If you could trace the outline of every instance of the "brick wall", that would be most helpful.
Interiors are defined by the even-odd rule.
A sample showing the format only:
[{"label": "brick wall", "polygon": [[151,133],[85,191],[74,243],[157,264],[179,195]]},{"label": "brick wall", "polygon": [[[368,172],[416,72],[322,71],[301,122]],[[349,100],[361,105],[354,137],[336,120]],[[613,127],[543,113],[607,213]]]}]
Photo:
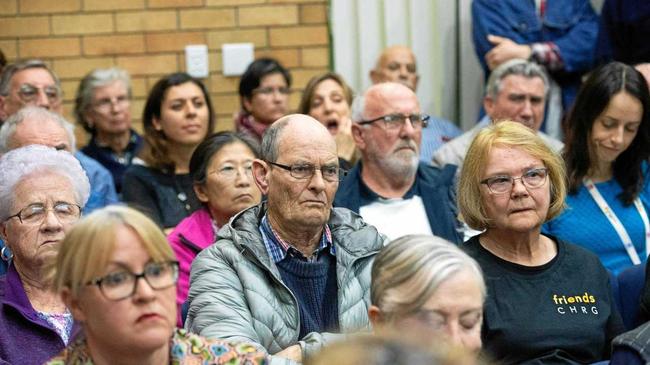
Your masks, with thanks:
[{"label": "brick wall", "polygon": [[[232,114],[239,109],[238,77],[224,77],[222,73],[221,48],[222,43],[254,42],[256,56],[273,56],[291,70],[294,79],[291,100],[292,109],[297,108],[301,90],[311,76],[327,70],[329,63],[329,40],[327,28],[327,0],[0,0],[0,47],[9,60],[39,57],[48,62],[61,79],[65,97],[64,102],[66,116],[71,116],[73,98],[80,78],[93,68],[116,65],[129,71],[133,80],[134,99],[132,109],[136,129],[141,129],[140,118],[147,91],[160,76],[185,69],[184,47],[188,44],[207,44],[209,49],[210,77],[205,80],[217,112],[217,130],[232,129]],[[83,132],[78,128],[79,137],[84,138]]]}]

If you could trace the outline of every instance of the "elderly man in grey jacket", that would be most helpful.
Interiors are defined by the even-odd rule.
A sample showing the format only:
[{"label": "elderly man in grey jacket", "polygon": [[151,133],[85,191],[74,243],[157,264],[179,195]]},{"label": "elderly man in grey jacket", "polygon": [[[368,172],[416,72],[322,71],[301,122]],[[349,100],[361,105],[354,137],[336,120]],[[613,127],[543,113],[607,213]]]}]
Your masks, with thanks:
[{"label": "elderly man in grey jacket", "polygon": [[186,328],[205,336],[258,343],[273,355],[271,363],[301,362],[304,357],[319,350],[322,345],[343,333],[369,329],[367,312],[369,301],[370,271],[373,258],[383,245],[383,238],[374,227],[365,224],[359,216],[346,209],[331,207],[340,179],[346,174],[339,168],[335,142],[325,127],[307,115],[289,115],[278,120],[265,132],[261,148],[261,159],[253,161],[254,180],[268,201],[239,213],[218,233],[217,242],[199,254],[192,265],[189,296],[189,307]]}]

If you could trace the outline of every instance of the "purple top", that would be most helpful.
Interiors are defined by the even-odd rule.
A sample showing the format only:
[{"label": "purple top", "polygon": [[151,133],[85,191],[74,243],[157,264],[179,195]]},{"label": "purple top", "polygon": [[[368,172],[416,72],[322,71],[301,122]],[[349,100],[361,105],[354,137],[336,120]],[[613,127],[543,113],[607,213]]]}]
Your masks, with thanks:
[{"label": "purple top", "polygon": [[[14,266],[10,264],[6,275],[0,278],[0,365],[12,364],[31,365],[41,365],[52,357],[60,352],[65,348],[65,344],[54,328],[46,321],[40,318],[28,299],[19,276]],[[80,330],[79,324],[74,323],[71,338],[75,337]]]}]

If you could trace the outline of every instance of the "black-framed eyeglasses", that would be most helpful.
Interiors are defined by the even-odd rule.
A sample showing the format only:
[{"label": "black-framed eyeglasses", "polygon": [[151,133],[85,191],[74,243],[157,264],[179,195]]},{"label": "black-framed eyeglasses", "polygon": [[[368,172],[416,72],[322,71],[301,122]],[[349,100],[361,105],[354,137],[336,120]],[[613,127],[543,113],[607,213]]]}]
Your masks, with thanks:
[{"label": "black-framed eyeglasses", "polygon": [[126,270],[117,271],[96,279],[90,281],[86,285],[97,285],[104,296],[109,300],[118,301],[132,296],[136,290],[138,279],[143,278],[153,290],[159,290],[167,288],[175,285],[178,279],[179,267],[178,261],[167,261],[165,262],[151,262],[145,265],[143,272],[137,274]]},{"label": "black-framed eyeglasses", "polygon": [[484,179],[479,183],[486,184],[491,193],[498,194],[509,193],[513,187],[516,180],[520,180],[525,187],[529,189],[535,189],[543,186],[547,179],[548,173],[548,168],[536,168],[529,170],[519,177],[514,177],[505,175],[499,176],[495,176]]},{"label": "black-framed eyeglasses", "polygon": [[17,213],[6,218],[6,220],[14,218],[18,218],[21,224],[37,225],[42,223],[45,219],[48,211],[52,210],[54,214],[61,223],[72,223],[79,219],[81,212],[81,207],[76,204],[64,202],[58,202],[51,208],[46,208],[44,204],[38,203],[31,204],[21,210]]},{"label": "black-framed eyeglasses", "polygon": [[419,129],[427,127],[430,116],[425,114],[418,114],[416,113],[407,115],[398,113],[394,113],[378,117],[374,119],[368,120],[363,120],[357,123],[360,125],[372,124],[378,121],[383,121],[384,127],[388,130],[398,130],[402,128],[405,124],[407,119],[410,121],[414,129]]},{"label": "black-framed eyeglasses", "polygon": [[[273,162],[265,161],[269,164],[283,169],[289,171],[291,176],[297,179],[306,179],[310,178],[314,175],[317,168],[314,164],[303,164],[285,165]],[[342,181],[349,171],[343,169],[336,165],[326,165],[319,168],[321,172],[323,179],[330,182],[338,181]]]},{"label": "black-framed eyeglasses", "polygon": [[46,96],[49,102],[54,104],[61,100],[62,92],[58,86],[54,85],[50,86],[46,86],[41,88],[28,83],[23,83],[25,84],[21,84],[18,90],[18,94],[21,100],[26,103],[31,103],[35,102],[38,98],[39,90],[42,90]]}]

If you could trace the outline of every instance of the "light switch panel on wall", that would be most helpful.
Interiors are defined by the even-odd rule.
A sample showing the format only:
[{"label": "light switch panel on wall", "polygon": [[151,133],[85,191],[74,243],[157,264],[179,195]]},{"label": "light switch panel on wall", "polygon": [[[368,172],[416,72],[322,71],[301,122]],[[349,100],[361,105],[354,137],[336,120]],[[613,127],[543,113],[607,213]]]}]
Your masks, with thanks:
[{"label": "light switch panel on wall", "polygon": [[242,75],[248,66],[254,59],[254,45],[251,43],[231,43],[231,44],[222,44],[223,70],[224,76],[237,76]]},{"label": "light switch panel on wall", "polygon": [[206,78],[209,74],[208,49],[207,45],[188,45],[185,47],[186,63],[186,69],[188,74],[194,77],[199,78]]}]

